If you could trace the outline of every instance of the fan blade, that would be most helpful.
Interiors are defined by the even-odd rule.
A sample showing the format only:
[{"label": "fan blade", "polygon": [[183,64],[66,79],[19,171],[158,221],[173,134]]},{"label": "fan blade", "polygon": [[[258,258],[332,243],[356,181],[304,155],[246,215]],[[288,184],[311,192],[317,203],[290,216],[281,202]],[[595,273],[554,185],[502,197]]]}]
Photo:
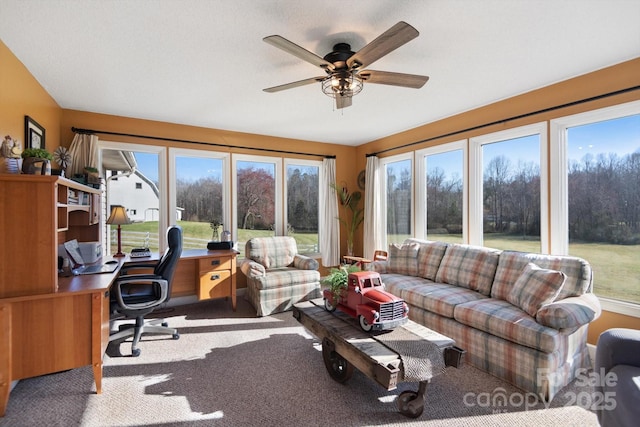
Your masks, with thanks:
[{"label": "fan blade", "polygon": [[340,109],[348,107],[352,105],[352,97],[349,93],[349,95],[344,95],[336,94],[336,109]]},{"label": "fan blade", "polygon": [[321,82],[328,77],[326,76],[320,76],[289,83],[264,89],[263,91],[270,93],[278,92],[284,90],[306,85],[318,82]]},{"label": "fan blade", "polygon": [[377,60],[410,41],[418,36],[419,32],[413,27],[405,22],[401,21],[392,27],[365,46],[353,55],[347,60],[347,64],[350,69],[359,68],[363,68],[370,65]]},{"label": "fan blade", "polygon": [[333,70],[335,66],[321,57],[290,41],[278,35],[272,35],[262,38],[265,42],[283,50],[288,53],[293,55],[303,60],[326,70],[326,69]]},{"label": "fan blade", "polygon": [[429,80],[428,76],[399,73],[371,70],[364,70],[357,74],[367,83],[383,84],[388,85],[399,86],[418,89],[422,87]]}]

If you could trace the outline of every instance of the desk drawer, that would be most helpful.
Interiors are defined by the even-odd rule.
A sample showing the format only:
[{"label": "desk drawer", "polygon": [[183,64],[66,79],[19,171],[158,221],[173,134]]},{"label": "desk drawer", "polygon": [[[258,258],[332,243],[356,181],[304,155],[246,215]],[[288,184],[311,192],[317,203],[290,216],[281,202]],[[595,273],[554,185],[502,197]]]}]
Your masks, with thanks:
[{"label": "desk drawer", "polygon": [[203,258],[199,260],[199,271],[202,275],[202,273],[211,271],[216,270],[231,270],[232,260],[230,256],[227,257]]},{"label": "desk drawer", "polygon": [[221,270],[219,271],[215,270],[213,271],[201,272],[198,293],[199,300],[232,296],[231,295],[232,282],[230,270]]}]

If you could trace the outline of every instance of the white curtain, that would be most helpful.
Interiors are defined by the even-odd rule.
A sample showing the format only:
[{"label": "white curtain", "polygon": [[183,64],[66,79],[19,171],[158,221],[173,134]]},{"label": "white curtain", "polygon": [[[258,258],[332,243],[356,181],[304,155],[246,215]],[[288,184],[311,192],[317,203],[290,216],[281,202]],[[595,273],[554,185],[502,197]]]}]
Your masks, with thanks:
[{"label": "white curtain", "polygon": [[71,156],[71,164],[67,167],[66,176],[71,177],[75,174],[83,174],[85,166],[93,167],[98,169],[98,138],[96,135],[80,134],[77,133],[74,138],[69,149],[69,153]]},{"label": "white curtain", "polygon": [[320,246],[322,254],[322,263],[324,267],[337,266],[340,262],[340,229],[338,219],[338,207],[336,191],[330,185],[336,182],[336,159],[323,159],[321,179],[319,192],[320,202],[320,211],[319,232]]},{"label": "white curtain", "polygon": [[365,196],[364,229],[364,258],[372,259],[375,250],[386,250],[386,213],[382,198],[384,192],[381,186],[381,180],[379,160],[375,155],[367,157],[365,177]]}]

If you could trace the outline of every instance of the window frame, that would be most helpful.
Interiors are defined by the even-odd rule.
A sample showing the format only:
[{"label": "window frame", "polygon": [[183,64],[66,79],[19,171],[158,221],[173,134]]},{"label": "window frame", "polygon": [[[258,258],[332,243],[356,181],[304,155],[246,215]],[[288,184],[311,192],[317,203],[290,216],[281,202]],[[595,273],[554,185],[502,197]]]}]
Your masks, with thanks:
[{"label": "window frame", "polygon": [[[228,224],[231,216],[230,195],[230,185],[224,183],[229,179],[229,166],[230,154],[220,152],[204,150],[177,148],[170,147],[168,152],[169,174],[170,177],[168,189],[169,208],[168,212],[176,212],[177,206],[176,200],[177,196],[176,183],[177,174],[176,169],[176,157],[196,157],[222,161],[222,172],[221,172],[223,184],[223,213],[222,224]],[[171,216],[170,222],[172,225],[176,223],[176,214]]]},{"label": "window frame", "polygon": [[[283,169],[283,191],[282,200],[283,208],[282,212],[283,222],[283,230],[286,234],[288,221],[288,207],[287,203],[288,187],[287,170],[289,166],[303,166],[318,167],[318,187],[322,181],[323,173],[322,161],[305,159],[284,158],[282,167]],[[305,256],[316,258],[320,258],[322,253],[320,233],[318,229],[318,253],[306,253]],[[318,228],[320,227],[321,215],[322,215],[320,207],[321,206],[320,193],[320,188],[318,188]]]},{"label": "window frame", "polygon": [[469,182],[475,182],[479,185],[469,185],[469,236],[468,243],[474,245],[483,246],[483,191],[484,173],[482,149],[484,145],[502,142],[508,140],[539,134],[540,148],[540,250],[542,254],[549,253],[549,244],[548,173],[548,142],[547,121],[535,123],[469,138]]},{"label": "window frame", "polygon": [[[569,219],[568,204],[569,197],[568,190],[568,161],[567,144],[568,128],[640,114],[640,100],[625,103],[558,118],[550,120],[550,184],[551,188],[550,201],[550,210],[551,214],[550,231],[551,237],[550,241],[551,253],[555,253],[565,255],[569,253],[569,236],[568,223]],[[640,304],[598,296],[603,309],[608,311],[640,318]]]},{"label": "window frame", "polygon": [[[104,176],[105,172],[102,168],[102,150],[115,150],[156,154],[158,157],[158,171],[159,211],[158,242],[160,252],[163,252],[167,246],[165,239],[165,231],[169,227],[168,211],[169,213],[167,200],[168,196],[167,186],[168,174],[166,161],[168,148],[161,146],[127,143],[103,140],[98,140],[97,150],[98,152],[98,157],[97,161],[99,166],[100,176]],[[108,216],[102,215],[101,234],[103,238],[104,253],[110,253],[110,240],[107,234],[107,228],[106,219]],[[101,198],[101,211],[106,214],[109,204],[108,196],[105,185],[105,189]]]},{"label": "window frame", "polygon": [[[381,174],[380,184],[383,191],[382,202],[385,212],[387,212],[387,201],[388,197],[387,190],[387,166],[392,163],[400,162],[408,159],[411,163],[411,188],[410,192],[411,196],[411,202],[410,211],[412,216],[410,226],[409,235],[411,236],[415,235],[416,220],[415,205],[416,207],[415,192],[415,169],[416,165],[415,156],[415,151],[409,152],[387,157],[381,158],[379,162],[382,173]],[[388,222],[388,218],[386,218],[385,225],[384,240],[385,244],[389,244],[387,237]]]},{"label": "window frame", "polygon": [[465,139],[457,141],[451,142],[415,151],[415,175],[417,179],[415,195],[415,217],[414,221],[415,225],[414,234],[420,238],[429,239],[426,222],[428,213],[427,210],[427,170],[426,157],[433,155],[441,154],[454,151],[462,150],[463,158],[462,174],[463,194],[463,203],[462,212],[463,218],[462,229],[463,231],[462,240],[465,244],[468,240],[468,158],[468,140]]},{"label": "window frame", "polygon": [[274,163],[274,180],[275,188],[274,192],[275,204],[275,224],[274,235],[279,236],[283,235],[283,210],[285,206],[283,199],[283,159],[279,157],[267,156],[261,156],[245,154],[240,154],[232,153],[231,157],[232,167],[231,165],[232,186],[233,190],[231,195],[233,207],[231,214],[232,236],[235,236],[235,241],[238,241],[237,206],[238,208],[237,193],[238,184],[237,173],[238,162]]}]

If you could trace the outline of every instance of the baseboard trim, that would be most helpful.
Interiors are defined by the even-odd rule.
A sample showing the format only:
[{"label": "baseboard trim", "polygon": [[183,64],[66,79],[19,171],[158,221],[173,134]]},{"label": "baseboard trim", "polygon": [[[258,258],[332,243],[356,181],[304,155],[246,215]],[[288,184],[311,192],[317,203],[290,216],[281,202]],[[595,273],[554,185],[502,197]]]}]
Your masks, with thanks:
[{"label": "baseboard trim", "polygon": [[[190,296],[173,297],[167,302],[166,307],[173,307],[190,304],[196,303],[200,301],[196,295],[188,295]],[[246,288],[241,288],[236,290],[236,296],[239,297],[244,296],[246,292]]]}]

